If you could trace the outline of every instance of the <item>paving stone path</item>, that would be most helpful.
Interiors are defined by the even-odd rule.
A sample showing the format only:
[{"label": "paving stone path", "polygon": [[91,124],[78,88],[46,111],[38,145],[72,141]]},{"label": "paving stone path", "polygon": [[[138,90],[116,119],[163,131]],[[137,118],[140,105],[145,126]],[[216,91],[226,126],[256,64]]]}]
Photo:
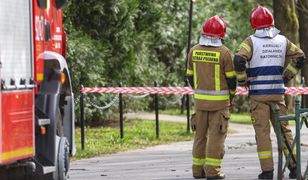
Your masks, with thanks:
[{"label": "paving stone path", "polygon": [[[177,180],[192,179],[191,164],[191,155],[192,141],[181,142],[164,145],[160,145],[153,147],[114,154],[102,157],[74,161],[71,163],[70,180],[103,180],[107,179],[132,180],[145,180],[149,179],[164,180]],[[233,133],[227,136],[225,148],[226,154],[222,166],[228,180],[255,180],[260,172],[258,158],[256,152],[256,146],[254,138],[254,131],[251,125],[230,124],[230,128]],[[308,146],[302,146],[302,166],[303,172],[306,168],[308,157]],[[154,114],[129,114],[125,117],[130,118],[154,119]],[[186,121],[185,117],[160,115],[160,120]],[[308,129],[303,129],[302,140],[304,144],[308,144]],[[276,137],[272,133],[272,140],[274,147],[274,151],[277,152]],[[277,165],[277,153],[274,152],[275,165]],[[288,177],[288,172],[286,172],[284,176]]]}]

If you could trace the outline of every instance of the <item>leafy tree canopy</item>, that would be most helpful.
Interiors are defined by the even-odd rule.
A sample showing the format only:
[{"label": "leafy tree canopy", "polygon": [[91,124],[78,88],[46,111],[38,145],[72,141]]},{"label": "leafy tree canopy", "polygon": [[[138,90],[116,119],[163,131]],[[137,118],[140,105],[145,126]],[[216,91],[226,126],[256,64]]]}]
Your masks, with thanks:
[{"label": "leafy tree canopy", "polygon": [[[117,86],[121,83],[125,86],[153,86],[154,81],[163,86],[170,85],[184,85],[184,80],[186,56],[188,33],[188,22],[189,0],[157,0],[153,1],[143,0],[69,0],[64,9],[65,21],[65,26],[68,36],[68,61],[70,65],[73,79],[74,92],[78,94],[80,82],[86,86]],[[192,45],[196,44],[200,35],[200,30],[204,21],[211,16],[215,15],[219,15],[223,17],[227,23],[228,27],[225,42],[226,46],[235,51],[242,40],[252,32],[249,23],[249,15],[252,8],[258,4],[265,4],[270,6],[269,0],[256,1],[252,0],[245,0],[241,1],[235,0],[214,1],[206,0],[197,0],[194,4],[192,37]],[[127,107],[132,108],[149,107],[150,98],[140,103],[128,102]],[[106,119],[106,112],[103,117],[100,112],[89,108],[87,112],[90,118]],[[103,102],[109,98],[95,97]],[[112,110],[109,110],[109,114],[112,114]]]}]

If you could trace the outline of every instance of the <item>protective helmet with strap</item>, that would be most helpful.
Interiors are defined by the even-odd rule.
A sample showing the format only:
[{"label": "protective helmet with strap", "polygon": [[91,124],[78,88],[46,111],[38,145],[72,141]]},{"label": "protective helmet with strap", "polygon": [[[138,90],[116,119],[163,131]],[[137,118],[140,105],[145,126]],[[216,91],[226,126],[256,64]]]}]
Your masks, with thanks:
[{"label": "protective helmet with strap", "polygon": [[201,34],[204,35],[208,36],[217,37],[222,39],[224,38],[227,25],[226,24],[222,18],[216,15],[216,16],[211,17],[206,21],[205,22],[201,30]]},{"label": "protective helmet with strap", "polygon": [[259,29],[268,27],[273,26],[274,26],[274,19],[272,14],[267,8],[260,6],[252,10],[250,17],[251,28],[252,27],[254,29]]}]

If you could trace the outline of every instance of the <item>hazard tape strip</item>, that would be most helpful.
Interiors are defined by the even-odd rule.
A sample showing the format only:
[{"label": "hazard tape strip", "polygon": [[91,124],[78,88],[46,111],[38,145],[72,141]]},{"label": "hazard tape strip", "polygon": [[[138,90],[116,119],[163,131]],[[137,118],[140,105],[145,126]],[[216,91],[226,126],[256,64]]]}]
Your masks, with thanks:
[{"label": "hazard tape strip", "polygon": [[83,93],[114,93],[119,94],[117,93],[128,94],[194,94],[194,91],[189,87],[114,87],[98,88],[100,87],[94,88],[89,87],[85,87],[81,89],[82,94]]},{"label": "hazard tape strip", "polygon": [[[173,87],[94,87],[96,88],[90,87],[85,87],[81,89],[81,93],[107,93],[120,94],[118,93],[125,94],[164,94],[162,95],[171,94],[194,94],[194,90],[190,87],[180,87],[177,86]],[[299,95],[300,94],[308,94],[308,87],[286,87],[285,90],[285,94]],[[238,87],[236,91],[237,96],[238,95],[247,95],[248,93],[248,89],[244,87]]]}]

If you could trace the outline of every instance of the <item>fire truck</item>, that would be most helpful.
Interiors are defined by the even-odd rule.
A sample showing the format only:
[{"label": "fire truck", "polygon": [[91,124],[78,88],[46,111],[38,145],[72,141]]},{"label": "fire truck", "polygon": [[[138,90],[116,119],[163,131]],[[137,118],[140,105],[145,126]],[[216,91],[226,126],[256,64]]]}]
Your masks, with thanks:
[{"label": "fire truck", "polygon": [[75,153],[74,136],[74,96],[73,96],[69,70],[66,60],[66,35],[63,29],[62,22],[62,8],[66,0],[0,0],[0,78],[1,82],[0,97],[0,180],[13,179],[46,179],[63,180],[68,179],[70,157]]}]

